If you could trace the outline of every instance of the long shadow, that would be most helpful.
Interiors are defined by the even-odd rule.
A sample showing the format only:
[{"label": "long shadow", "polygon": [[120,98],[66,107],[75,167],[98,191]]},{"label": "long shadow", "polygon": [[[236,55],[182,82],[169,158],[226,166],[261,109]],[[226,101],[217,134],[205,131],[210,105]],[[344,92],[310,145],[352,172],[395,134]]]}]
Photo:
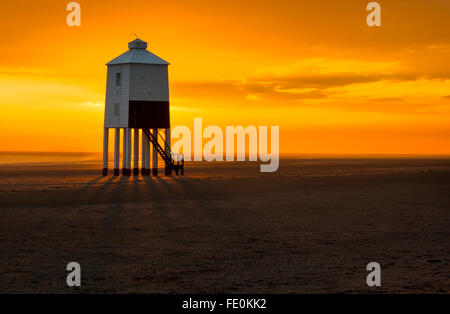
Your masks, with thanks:
[{"label": "long shadow", "polygon": [[83,185],[79,190],[81,191],[86,190],[89,188],[102,181],[102,179],[104,182],[105,183],[104,185],[113,181],[115,177],[110,177],[106,180],[104,180],[106,177],[100,176],[96,178]]},{"label": "long shadow", "polygon": [[175,176],[140,176],[112,176],[106,177],[100,176],[93,179],[77,189],[78,197],[88,203],[102,203],[131,202],[137,202],[157,200],[170,200],[171,198],[180,196],[186,193],[186,189],[182,187],[185,185],[182,179]]},{"label": "long shadow", "polygon": [[152,189],[154,193],[155,192],[160,192],[160,197],[161,195],[161,194],[166,195],[170,195],[170,186],[165,182],[158,176],[152,176],[145,176],[144,181],[149,187],[152,183],[151,187],[156,189]]}]

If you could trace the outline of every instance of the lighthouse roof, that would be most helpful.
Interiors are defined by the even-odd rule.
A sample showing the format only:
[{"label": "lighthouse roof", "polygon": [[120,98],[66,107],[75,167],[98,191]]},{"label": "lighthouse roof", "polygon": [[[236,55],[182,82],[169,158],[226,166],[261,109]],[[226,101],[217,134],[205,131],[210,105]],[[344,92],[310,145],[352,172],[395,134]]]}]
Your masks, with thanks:
[{"label": "lighthouse roof", "polygon": [[169,65],[169,63],[152,53],[146,50],[147,46],[147,42],[143,41],[139,39],[136,39],[128,44],[129,50],[123,54],[111,61],[107,63],[107,65],[130,64],[148,64],[165,65]]}]

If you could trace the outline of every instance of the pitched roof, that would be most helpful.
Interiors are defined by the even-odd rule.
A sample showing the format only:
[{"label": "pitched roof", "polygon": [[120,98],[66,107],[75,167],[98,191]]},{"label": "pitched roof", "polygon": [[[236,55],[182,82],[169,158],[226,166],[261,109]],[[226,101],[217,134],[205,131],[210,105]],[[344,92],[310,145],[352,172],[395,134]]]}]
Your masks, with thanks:
[{"label": "pitched roof", "polygon": [[169,65],[169,63],[155,55],[147,50],[147,43],[139,39],[137,39],[129,43],[129,50],[123,54],[111,61],[107,63],[107,65],[128,64],[132,63],[137,64],[152,64],[165,65]]}]

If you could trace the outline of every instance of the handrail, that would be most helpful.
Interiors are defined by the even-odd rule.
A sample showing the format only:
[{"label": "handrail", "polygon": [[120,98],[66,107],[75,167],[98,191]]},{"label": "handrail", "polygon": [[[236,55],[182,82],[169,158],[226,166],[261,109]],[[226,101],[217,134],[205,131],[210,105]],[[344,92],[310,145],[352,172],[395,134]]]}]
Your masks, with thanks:
[{"label": "handrail", "polygon": [[[176,154],[171,151],[170,147],[158,131],[157,128],[157,136],[153,135],[150,129],[144,128],[143,132],[154,146],[154,147],[164,160],[171,171],[172,169],[175,170],[177,175],[179,170],[181,170],[181,175],[184,175],[184,154]],[[158,142],[158,135],[163,141],[165,145],[165,148],[169,148],[168,153]]]},{"label": "handrail", "polygon": [[177,154],[173,153],[170,146],[169,145],[162,136],[157,129],[157,133],[159,137],[160,137],[164,144],[164,147],[169,149],[169,153],[170,153],[173,160],[175,160],[176,159],[172,157],[178,156],[177,157],[181,156],[181,159],[175,161],[180,161],[184,160],[184,154]]},{"label": "handrail", "polygon": [[158,135],[164,143],[165,144],[164,146],[165,150],[167,148],[169,148],[170,153],[172,153],[171,150],[170,146],[169,146],[165,140],[159,132],[159,131],[157,128],[157,133]]},{"label": "handrail", "polygon": [[177,162],[183,161],[184,159],[184,154],[179,154],[171,153],[172,155],[172,159]]}]

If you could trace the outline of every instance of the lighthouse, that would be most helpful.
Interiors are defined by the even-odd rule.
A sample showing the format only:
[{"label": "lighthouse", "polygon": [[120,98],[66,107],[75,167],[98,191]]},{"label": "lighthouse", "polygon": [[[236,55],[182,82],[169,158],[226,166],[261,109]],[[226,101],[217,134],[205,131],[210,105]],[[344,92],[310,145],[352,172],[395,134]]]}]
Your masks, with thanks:
[{"label": "lighthouse", "polygon": [[[109,136],[112,128],[114,132],[114,175],[119,177],[121,169],[124,176],[139,175],[139,164],[143,176],[158,175],[158,158],[161,157],[165,164],[165,175],[171,175],[174,169],[177,175],[180,169],[182,175],[184,171],[184,157],[172,154],[170,143],[170,111],[168,73],[169,63],[147,50],[147,42],[137,39],[128,44],[129,50],[107,63],[107,79],[104,124],[103,176],[108,176],[109,154]],[[122,167],[120,167],[120,151],[122,143]]]}]

